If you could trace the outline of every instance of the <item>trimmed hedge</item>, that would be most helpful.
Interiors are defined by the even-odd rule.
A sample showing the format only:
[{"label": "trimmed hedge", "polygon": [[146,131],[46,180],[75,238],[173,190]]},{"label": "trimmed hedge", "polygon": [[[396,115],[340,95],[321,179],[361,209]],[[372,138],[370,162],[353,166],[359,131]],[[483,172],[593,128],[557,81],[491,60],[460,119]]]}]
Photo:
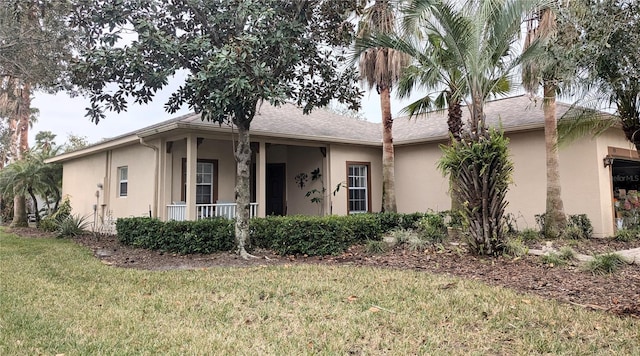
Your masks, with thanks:
[{"label": "trimmed hedge", "polygon": [[[250,220],[250,248],[258,247],[270,249],[282,255],[305,254],[310,256],[338,254],[343,252],[352,245],[374,240],[381,240],[382,234],[398,227],[405,229],[412,228],[426,215],[421,213],[411,214],[382,213],[378,214],[356,214],[348,216],[328,216],[324,217],[306,216],[272,216],[264,218],[255,218]],[[183,254],[200,253],[208,253],[231,250],[235,247],[234,222],[223,218],[179,222],[175,221],[163,222],[156,219],[144,218],[119,218],[116,223],[119,241],[126,245]]]},{"label": "trimmed hedge", "polygon": [[183,254],[201,253],[206,254],[215,252],[232,250],[235,246],[233,221],[221,218],[192,221],[173,221],[165,222],[155,219],[140,217],[122,218],[117,220],[116,225],[119,241],[126,245]]}]

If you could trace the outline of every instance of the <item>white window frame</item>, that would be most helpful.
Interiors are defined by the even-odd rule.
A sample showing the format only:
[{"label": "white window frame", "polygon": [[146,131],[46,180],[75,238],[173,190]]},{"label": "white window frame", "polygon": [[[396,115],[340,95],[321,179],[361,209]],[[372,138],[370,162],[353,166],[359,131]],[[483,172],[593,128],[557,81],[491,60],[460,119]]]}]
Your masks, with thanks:
[{"label": "white window frame", "polygon": [[[366,162],[347,162],[347,205],[348,213],[351,214],[366,213],[371,211],[369,191],[370,179],[369,175],[370,173],[370,163]],[[358,190],[364,192],[364,198],[365,210],[352,210],[352,202],[356,201],[351,199],[351,192]],[[356,185],[352,185],[352,178],[358,178],[364,182],[364,186]],[[364,174],[352,175],[350,170],[353,168],[360,168],[360,173],[364,171]],[[357,200],[361,202],[361,199]]]},{"label": "white window frame", "polygon": [[[207,185],[211,186],[210,203],[197,203],[195,204],[215,204],[217,199],[218,177],[218,161],[214,159],[198,159],[196,163],[196,202],[197,202],[197,187],[200,186]],[[186,191],[187,183],[186,174],[187,176],[186,167],[186,158],[182,158],[182,191],[181,193],[183,201],[186,201]],[[201,176],[207,173],[200,172],[199,167],[203,167],[208,164],[212,164],[211,176],[211,183],[198,183],[202,181]]]},{"label": "white window frame", "polygon": [[[196,173],[196,202],[197,202],[198,198],[197,194],[198,186],[209,186],[210,188],[209,203],[198,203],[196,204],[214,204],[215,202],[213,201],[214,197],[214,190],[215,168],[215,164],[212,162],[197,162]],[[211,173],[201,172],[198,169],[199,167],[209,166],[211,167]],[[205,175],[211,175],[210,182],[204,184],[202,177]]]},{"label": "white window frame", "polygon": [[[128,195],[128,166],[122,166],[117,168],[118,176],[118,197],[127,197]],[[124,183],[125,187],[126,186],[124,193],[122,188]],[[125,177],[123,179],[123,172],[125,173]]]}]

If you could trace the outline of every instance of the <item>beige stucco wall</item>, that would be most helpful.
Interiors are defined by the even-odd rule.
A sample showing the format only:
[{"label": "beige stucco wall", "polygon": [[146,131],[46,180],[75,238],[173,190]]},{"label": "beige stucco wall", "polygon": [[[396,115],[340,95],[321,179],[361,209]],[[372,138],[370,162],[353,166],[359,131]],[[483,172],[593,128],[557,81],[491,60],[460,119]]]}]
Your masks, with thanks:
[{"label": "beige stucco wall", "polygon": [[[91,216],[91,221],[93,221],[93,205],[96,204],[96,193],[99,189],[98,184],[104,184],[104,180],[106,176],[107,153],[100,153],[63,163],[63,171],[62,192],[63,196],[69,196],[73,214],[78,214],[82,216]],[[102,189],[99,194],[104,194]]]},{"label": "beige stucco wall", "polygon": [[[587,214],[593,224],[595,237],[611,236],[614,232],[613,225],[611,182],[610,168],[603,168],[602,160],[606,155],[609,146],[633,149],[618,129],[612,129],[597,138],[585,137],[569,145],[560,147],[560,172],[564,205],[566,214]],[[436,143],[395,146],[396,193],[399,212],[407,213],[431,209],[437,211],[450,209],[450,198],[448,192],[448,182],[436,167],[442,151]],[[528,228],[537,228],[534,216],[545,211],[546,201],[546,163],[543,130],[535,130],[526,132],[508,134],[510,154],[514,163],[513,182],[507,195],[508,203],[507,212],[514,215],[519,229]]]},{"label": "beige stucco wall", "polygon": [[[63,163],[63,194],[70,197],[74,214],[79,214],[83,216],[91,216],[90,221],[93,221],[93,206],[98,202],[98,214],[110,214],[114,218],[132,216],[147,216],[150,204],[153,210],[154,198],[154,188],[155,153],[152,149],[139,145],[132,145],[71,160]],[[118,197],[118,167],[128,166],[128,193],[126,197]],[[103,185],[101,189],[97,187],[99,183]],[[96,199],[96,191],[101,195]]]},{"label": "beige stucco wall", "polygon": [[[323,155],[318,147],[288,146],[286,154],[287,159],[286,164],[287,215],[295,215],[299,214],[306,215],[319,215],[323,212],[321,204],[311,203],[311,197],[306,197],[305,194],[313,189],[322,190],[323,183],[319,181],[312,182],[311,177],[311,171],[319,168],[322,175],[322,180],[326,181],[324,169]],[[295,177],[302,172],[308,174],[308,180],[302,189],[296,184]],[[322,194],[316,194],[318,197]]]},{"label": "beige stucco wall", "polygon": [[604,168],[603,159],[608,153],[608,148],[613,147],[620,148],[632,151],[636,150],[635,146],[626,139],[623,132],[619,129],[614,128],[608,130],[597,138],[597,151],[596,156],[599,169],[599,185],[601,208],[601,217],[605,236],[612,236],[615,232],[614,225],[613,189],[612,184],[612,174],[611,167]]},{"label": "beige stucco wall", "polygon": [[423,212],[430,210],[441,211],[450,209],[451,201],[449,194],[449,182],[437,168],[437,162],[441,156],[441,151],[437,143],[424,144],[395,147],[396,196],[398,211],[402,213]]},{"label": "beige stucco wall", "polygon": [[[528,228],[538,228],[535,221],[535,215],[543,213],[546,208],[546,162],[544,138],[544,134],[542,130],[507,135],[510,139],[509,150],[514,163],[513,182],[507,195],[508,204],[507,211],[515,217],[519,229]],[[561,195],[564,205],[565,213],[569,215],[578,214],[586,214],[592,220],[595,230],[601,234],[603,228],[602,224],[600,202],[597,198],[600,184],[598,175],[599,169],[595,143],[589,138],[584,138],[573,143],[559,148],[561,189]]]},{"label": "beige stucco wall", "polygon": [[[148,216],[150,205],[153,209],[155,189],[154,182],[155,176],[154,172],[156,168],[156,157],[153,149],[140,145],[135,145],[111,150],[110,178],[108,194],[109,198],[108,208],[114,212],[114,217],[141,216]],[[128,166],[128,193],[126,197],[118,197],[118,173],[117,168],[123,166]]]},{"label": "beige stucco wall", "polygon": [[[336,144],[331,144],[328,150],[330,170],[330,182],[328,186],[331,210],[332,213],[338,215],[346,215],[348,210],[347,201],[347,191],[346,187],[347,173],[346,162],[350,161],[361,162],[370,162],[371,172],[369,172],[371,176],[371,205],[373,213],[381,211],[382,187],[382,180],[381,176],[382,168],[381,162],[382,152],[380,147],[366,147],[350,145]],[[331,193],[339,183],[343,185],[335,196]]]}]

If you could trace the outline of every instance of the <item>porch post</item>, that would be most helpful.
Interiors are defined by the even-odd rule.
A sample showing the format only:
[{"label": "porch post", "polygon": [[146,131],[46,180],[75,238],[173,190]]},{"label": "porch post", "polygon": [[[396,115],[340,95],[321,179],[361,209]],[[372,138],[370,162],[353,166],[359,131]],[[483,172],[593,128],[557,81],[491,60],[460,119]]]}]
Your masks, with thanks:
[{"label": "porch post", "polygon": [[323,199],[323,215],[331,215],[331,203],[333,195],[333,189],[336,188],[332,186],[331,174],[330,153],[330,145],[326,144],[325,148],[323,160],[323,174],[322,181],[323,179],[323,184],[326,190],[325,195],[325,199]]},{"label": "porch post", "polygon": [[265,142],[259,142],[259,152],[257,156],[257,183],[256,199],[258,204],[257,217],[266,217],[266,146]]},{"label": "porch post", "polygon": [[160,168],[161,166],[160,175],[160,183],[159,187],[160,193],[159,207],[160,211],[159,216],[162,221],[167,221],[168,219],[167,205],[172,203],[172,196],[171,185],[173,180],[172,173],[172,154],[167,152],[167,143],[166,139],[162,139],[162,142],[160,150]]},{"label": "porch post", "polygon": [[194,134],[190,134],[187,136],[186,179],[186,194],[185,198],[186,206],[186,220],[197,220],[196,201],[196,178],[197,156],[197,139]]}]

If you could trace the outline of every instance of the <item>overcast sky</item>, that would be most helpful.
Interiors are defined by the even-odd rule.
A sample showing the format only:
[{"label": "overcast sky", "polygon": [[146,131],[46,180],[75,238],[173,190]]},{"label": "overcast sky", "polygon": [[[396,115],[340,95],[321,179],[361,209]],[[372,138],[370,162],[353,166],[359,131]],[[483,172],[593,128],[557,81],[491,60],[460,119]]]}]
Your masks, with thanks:
[{"label": "overcast sky", "polygon": [[[105,138],[112,137],[131,132],[136,130],[189,112],[187,107],[174,114],[167,113],[164,109],[164,104],[168,99],[170,95],[179,85],[184,78],[176,78],[170,82],[169,86],[157,94],[151,103],[144,105],[130,105],[128,111],[118,114],[111,112],[107,112],[107,118],[96,125],[84,116],[90,100],[80,97],[71,98],[65,92],[54,95],[40,93],[36,93],[35,98],[32,102],[32,106],[39,109],[40,113],[37,122],[30,131],[30,142],[33,146],[35,134],[40,131],[51,131],[57,135],[56,140],[57,144],[63,144],[66,140],[68,134],[72,133],[76,135],[86,136],[89,142],[93,143]],[[361,112],[368,121],[377,122],[381,121],[379,97],[375,91],[364,93]],[[396,100],[392,101],[392,113],[396,114],[410,102],[407,100],[403,101]]]}]

